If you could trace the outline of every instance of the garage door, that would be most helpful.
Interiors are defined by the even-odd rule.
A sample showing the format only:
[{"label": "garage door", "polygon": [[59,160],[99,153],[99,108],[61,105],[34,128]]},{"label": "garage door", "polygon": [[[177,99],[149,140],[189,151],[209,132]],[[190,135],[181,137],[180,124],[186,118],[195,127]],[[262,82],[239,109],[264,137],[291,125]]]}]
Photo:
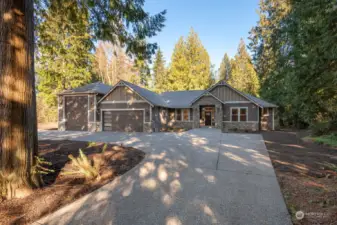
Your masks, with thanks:
[{"label": "garage door", "polygon": [[66,126],[66,130],[79,131],[84,131],[88,130],[88,97],[86,96],[69,96],[65,97],[65,110]]},{"label": "garage door", "polygon": [[143,111],[141,110],[135,110],[131,111],[103,111],[103,131],[112,131],[131,132],[143,132],[143,122],[144,118]]}]

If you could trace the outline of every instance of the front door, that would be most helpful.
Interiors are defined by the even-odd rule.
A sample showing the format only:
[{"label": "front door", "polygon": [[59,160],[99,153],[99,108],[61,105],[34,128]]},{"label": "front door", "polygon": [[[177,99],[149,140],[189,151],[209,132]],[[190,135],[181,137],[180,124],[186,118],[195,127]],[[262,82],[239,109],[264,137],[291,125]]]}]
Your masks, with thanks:
[{"label": "front door", "polygon": [[211,121],[212,123],[212,113],[210,111],[206,111],[205,114],[205,126],[211,126],[212,125]]}]

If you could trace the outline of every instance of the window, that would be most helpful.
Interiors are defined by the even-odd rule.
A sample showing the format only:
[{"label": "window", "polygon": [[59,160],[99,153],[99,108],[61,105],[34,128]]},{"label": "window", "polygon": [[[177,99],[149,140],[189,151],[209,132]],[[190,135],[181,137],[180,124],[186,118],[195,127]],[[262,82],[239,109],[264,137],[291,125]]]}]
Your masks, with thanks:
[{"label": "window", "polygon": [[268,116],[269,114],[268,108],[263,108],[263,116]]},{"label": "window", "polygon": [[247,121],[247,108],[240,108],[240,121]]},{"label": "window", "polygon": [[231,108],[231,121],[236,121],[240,122],[240,121],[244,122],[247,121],[248,115],[248,108],[244,107],[246,108],[241,108],[237,107],[239,108]]},{"label": "window", "polygon": [[231,111],[231,117],[232,119],[230,120],[234,121],[238,121],[238,108],[232,108]]},{"label": "window", "polygon": [[177,121],[181,121],[181,109],[176,109],[176,119]]},{"label": "window", "polygon": [[189,121],[189,109],[184,109],[183,112],[183,120],[185,121]]}]

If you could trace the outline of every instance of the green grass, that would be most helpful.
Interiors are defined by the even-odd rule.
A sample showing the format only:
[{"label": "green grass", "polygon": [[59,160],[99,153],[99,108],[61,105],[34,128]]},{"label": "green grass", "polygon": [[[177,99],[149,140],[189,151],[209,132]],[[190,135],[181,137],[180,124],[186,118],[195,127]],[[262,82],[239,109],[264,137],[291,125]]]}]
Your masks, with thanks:
[{"label": "green grass", "polygon": [[312,140],[317,143],[322,144],[331,145],[329,146],[337,147],[337,135],[335,134],[332,134],[328,135],[324,135],[316,137],[311,137]]}]

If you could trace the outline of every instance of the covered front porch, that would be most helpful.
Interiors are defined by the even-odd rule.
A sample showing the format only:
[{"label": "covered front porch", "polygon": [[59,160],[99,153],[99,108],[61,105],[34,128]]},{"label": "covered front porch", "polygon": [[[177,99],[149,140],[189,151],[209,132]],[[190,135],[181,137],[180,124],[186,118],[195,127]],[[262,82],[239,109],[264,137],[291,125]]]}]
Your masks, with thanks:
[{"label": "covered front porch", "polygon": [[204,96],[201,98],[192,105],[193,109],[193,128],[212,127],[219,129],[223,128],[222,127],[223,113],[223,107],[221,102],[213,97],[214,96]]},{"label": "covered front porch", "polygon": [[203,106],[199,106],[200,117],[199,121],[200,127],[215,127],[215,105],[201,105]]}]

